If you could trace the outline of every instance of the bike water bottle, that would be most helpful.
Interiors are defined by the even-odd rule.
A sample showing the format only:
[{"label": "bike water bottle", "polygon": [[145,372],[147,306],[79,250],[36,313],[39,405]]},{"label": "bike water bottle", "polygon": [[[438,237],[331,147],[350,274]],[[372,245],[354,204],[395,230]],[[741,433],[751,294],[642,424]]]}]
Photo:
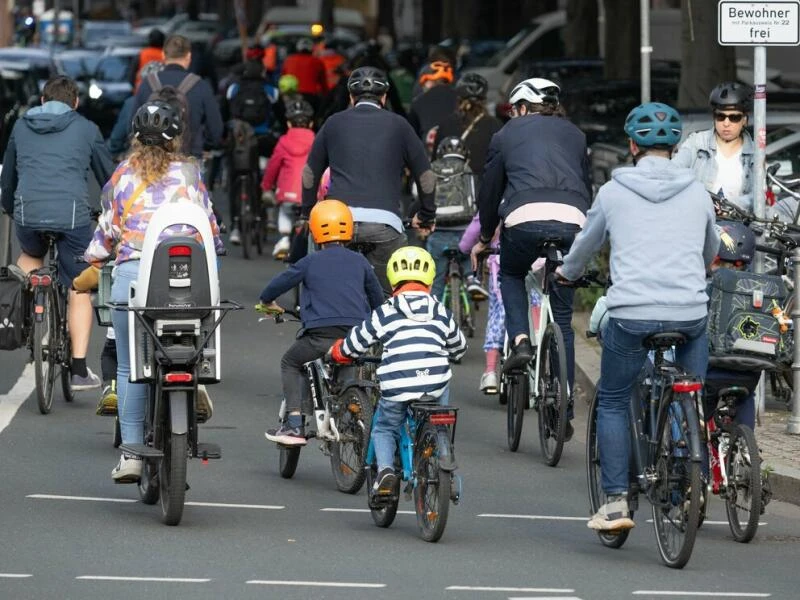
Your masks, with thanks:
[{"label": "bike water bottle", "polygon": [[541,298],[539,294],[536,290],[530,290],[530,308],[531,330],[532,335],[531,340],[532,345],[535,345],[537,340],[537,333],[536,329],[538,325],[541,313]]}]

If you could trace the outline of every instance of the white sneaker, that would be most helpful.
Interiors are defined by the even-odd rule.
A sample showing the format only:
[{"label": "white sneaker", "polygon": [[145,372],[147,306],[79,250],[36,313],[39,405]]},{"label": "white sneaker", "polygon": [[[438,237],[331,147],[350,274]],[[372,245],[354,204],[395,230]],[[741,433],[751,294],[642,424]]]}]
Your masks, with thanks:
[{"label": "white sneaker", "polygon": [[229,238],[229,242],[234,245],[241,245],[241,235],[240,230],[235,226],[231,231]]},{"label": "white sneaker", "polygon": [[122,454],[118,464],[112,471],[112,479],[117,483],[138,483],[141,477],[142,467],[142,459],[138,457],[128,456]]},{"label": "white sneaker", "polygon": [[282,258],[287,255],[290,249],[291,244],[288,236],[283,236],[275,245],[272,254],[273,258]]},{"label": "white sneaker", "polygon": [[498,378],[496,372],[492,371],[483,373],[481,377],[479,388],[481,392],[487,395],[493,395],[498,393]]},{"label": "white sneaker", "polygon": [[588,521],[587,526],[591,529],[598,531],[621,531],[633,528],[635,525],[633,521],[630,517],[627,495],[608,496],[606,503],[602,505],[596,514]]}]

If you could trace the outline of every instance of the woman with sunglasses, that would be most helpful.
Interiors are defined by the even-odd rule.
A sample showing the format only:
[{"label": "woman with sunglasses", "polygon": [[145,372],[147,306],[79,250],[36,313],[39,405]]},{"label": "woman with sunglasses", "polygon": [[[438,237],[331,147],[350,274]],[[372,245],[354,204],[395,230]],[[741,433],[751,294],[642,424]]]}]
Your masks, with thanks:
[{"label": "woman with sunglasses", "polygon": [[709,99],[714,120],[714,128],[693,133],[682,143],[672,160],[680,166],[692,168],[697,178],[709,192],[719,194],[745,209],[752,210],[753,200],[753,185],[752,178],[754,151],[753,139],[746,129],[747,115],[752,105],[752,91],[750,86],[736,82],[724,82],[713,88]]}]

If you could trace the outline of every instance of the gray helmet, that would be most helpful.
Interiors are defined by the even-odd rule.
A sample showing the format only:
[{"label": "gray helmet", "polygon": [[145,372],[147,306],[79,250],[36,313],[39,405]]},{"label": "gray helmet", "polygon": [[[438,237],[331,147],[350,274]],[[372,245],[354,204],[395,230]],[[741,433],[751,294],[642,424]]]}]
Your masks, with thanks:
[{"label": "gray helmet", "polygon": [[154,100],[146,103],[137,110],[132,122],[133,137],[143,144],[150,146],[162,146],[182,133],[183,127],[179,111],[169,103],[159,100]]},{"label": "gray helmet", "polygon": [[293,124],[298,121],[307,122],[313,118],[314,112],[312,106],[306,100],[296,100],[289,103],[286,108],[286,119]]},{"label": "gray helmet", "polygon": [[712,91],[709,97],[709,103],[713,109],[721,109],[725,108],[741,110],[743,112],[749,112],[752,107],[752,88],[748,85],[736,82],[725,82],[716,86]]},{"label": "gray helmet", "polygon": [[455,88],[461,98],[476,100],[486,100],[488,91],[488,82],[484,77],[477,73],[466,73],[456,83]]},{"label": "gray helmet", "polygon": [[739,262],[750,263],[753,257],[756,243],[755,234],[750,228],[741,222],[731,221],[720,221],[717,225],[720,235],[720,244],[718,252],[718,259],[729,262]]},{"label": "gray helmet", "polygon": [[361,67],[354,70],[351,74],[347,83],[348,91],[355,97],[367,96],[379,98],[388,92],[390,86],[386,74],[382,70],[372,67]]}]

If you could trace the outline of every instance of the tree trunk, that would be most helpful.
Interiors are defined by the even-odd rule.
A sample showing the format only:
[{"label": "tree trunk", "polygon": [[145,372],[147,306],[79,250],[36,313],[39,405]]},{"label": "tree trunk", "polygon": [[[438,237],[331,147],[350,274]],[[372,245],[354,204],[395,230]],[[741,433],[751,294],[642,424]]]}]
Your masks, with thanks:
[{"label": "tree trunk", "polygon": [[735,47],[721,46],[717,43],[717,3],[694,0],[682,0],[681,6],[682,14],[682,62],[678,98],[678,106],[682,108],[707,107],[709,91],[717,84],[724,81],[736,81]]},{"label": "tree trunk", "polygon": [[334,27],[334,7],[335,3],[334,0],[322,0],[320,4],[320,21],[325,31],[333,31]]},{"label": "tree trunk", "polygon": [[568,0],[566,8],[567,22],[565,30],[565,46],[567,58],[593,58],[599,56],[598,23],[598,3],[593,0]]},{"label": "tree trunk", "polygon": [[441,39],[443,11],[443,0],[426,0],[421,2],[422,14],[422,41],[426,43],[438,43]]},{"label": "tree trunk", "polygon": [[640,75],[641,26],[639,8],[639,2],[630,2],[630,0],[603,0],[605,9],[605,79],[637,79]]},{"label": "tree trunk", "polygon": [[385,27],[386,32],[391,36],[393,40],[396,38],[396,33],[394,13],[394,0],[379,0],[378,3],[377,26],[378,31]]},{"label": "tree trunk", "polygon": [[476,17],[480,7],[479,0],[445,0],[443,3],[442,18],[442,27],[441,38],[473,39],[477,36],[478,20]]}]

